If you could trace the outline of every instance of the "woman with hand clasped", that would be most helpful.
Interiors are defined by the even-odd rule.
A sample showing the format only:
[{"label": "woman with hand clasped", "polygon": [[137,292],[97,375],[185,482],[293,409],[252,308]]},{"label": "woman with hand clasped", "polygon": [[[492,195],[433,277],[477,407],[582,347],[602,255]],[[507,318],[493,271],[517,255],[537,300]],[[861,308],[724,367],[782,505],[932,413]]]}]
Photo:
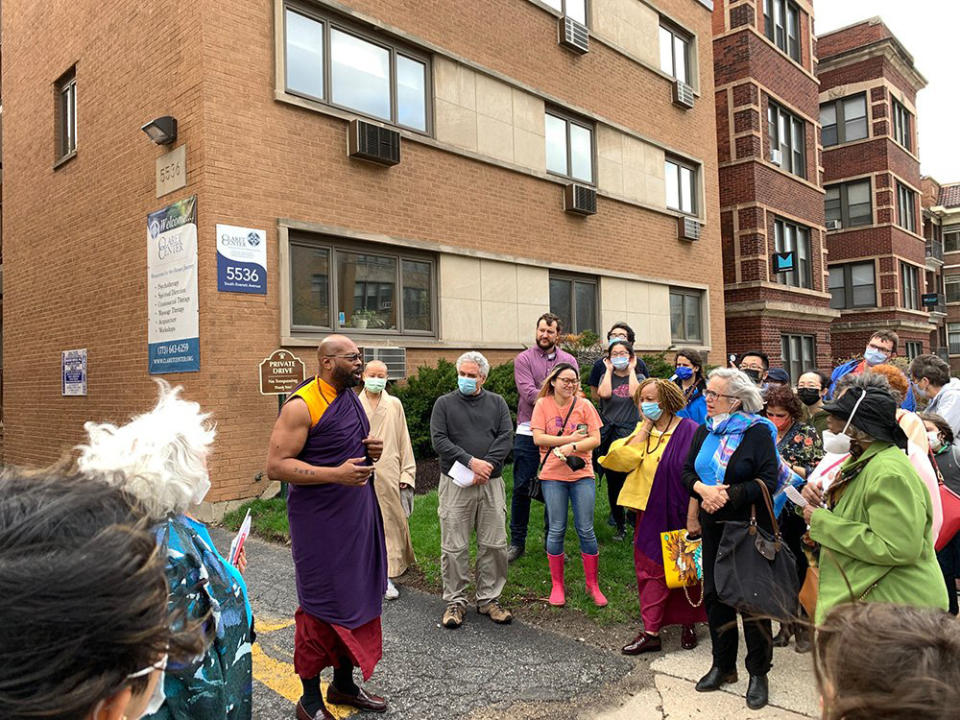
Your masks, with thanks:
[{"label": "woman with hand clasped", "polygon": [[692,605],[687,597],[702,598],[702,586],[688,588],[689,596],[685,596],[684,589],[670,589],[666,585],[660,534],[685,528],[690,536],[700,536],[697,501],[691,497],[682,481],[682,470],[698,423],[677,415],[685,406],[684,394],[679,386],[670,380],[651,378],[641,382],[633,398],[644,418],[629,436],[613,443],[608,453],[599,460],[606,469],[629,474],[618,499],[619,504],[636,512],[634,556],[643,630],[621,650],[627,656],[661,650],[660,630],[666,625],[682,625],[681,644],[684,649],[693,649],[697,644],[695,623],[707,620],[703,609]]}]

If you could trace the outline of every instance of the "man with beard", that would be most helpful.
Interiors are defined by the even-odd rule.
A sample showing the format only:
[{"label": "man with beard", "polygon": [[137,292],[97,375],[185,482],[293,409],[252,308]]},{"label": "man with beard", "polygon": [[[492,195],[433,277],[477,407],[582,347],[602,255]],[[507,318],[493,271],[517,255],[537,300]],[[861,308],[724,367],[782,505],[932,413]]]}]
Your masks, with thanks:
[{"label": "man with beard", "polygon": [[382,655],[381,616],[387,569],[383,525],[373,484],[373,462],[380,458],[383,441],[369,436],[369,421],[353,388],[361,382],[362,356],[355,343],[343,335],[330,335],[318,347],[319,374],[298,387],[283,406],[271,435],[267,464],[269,478],[290,483],[287,504],[299,603],[296,619],[294,666],[304,688],[296,709],[297,720],[333,720],[320,694],[319,675],[322,669],[332,665],[335,674],[326,696],[328,702],[381,713],[388,707],[382,698],[369,694],[353,682],[353,668],[359,666],[366,681]]},{"label": "man with beard", "polygon": [[[517,426],[514,443],[513,489],[510,520],[511,539],[507,557],[510,563],[524,555],[531,500],[528,494],[528,484],[537,472],[540,461],[540,450],[534,445],[530,421],[539,390],[545,378],[558,363],[569,363],[579,372],[577,360],[570,354],[557,347],[562,330],[561,320],[557,315],[547,312],[538,319],[536,330],[536,345],[521,352],[515,359],[515,382],[518,393]],[[547,515],[544,507],[544,525],[546,534]]]}]

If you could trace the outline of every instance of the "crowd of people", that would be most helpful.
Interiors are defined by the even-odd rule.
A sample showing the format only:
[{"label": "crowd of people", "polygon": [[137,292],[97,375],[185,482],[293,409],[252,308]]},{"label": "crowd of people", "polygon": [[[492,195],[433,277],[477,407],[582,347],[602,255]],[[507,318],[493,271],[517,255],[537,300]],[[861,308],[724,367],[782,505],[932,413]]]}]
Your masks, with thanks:
[{"label": "crowd of people", "polygon": [[[470,350],[456,360],[457,384],[433,405],[429,433],[441,467],[438,512],[445,629],[463,626],[470,601],[471,541],[476,538],[474,597],[476,612],[501,625],[514,617],[500,601],[511,563],[526,554],[532,507],[542,503],[544,572],[550,576],[549,605],[567,603],[565,538],[571,509],[588,600],[603,608],[595,516],[599,476],[605,480],[615,541],[631,534],[641,629],[621,650],[626,656],[662,651],[664,627],[679,625],[681,648],[697,647],[697,623],[708,625],[713,661],[695,688],[706,693],[736,681],[740,620],[746,645],[747,706],[758,710],[769,702],[768,674],[776,646],[812,653],[826,718],[951,717],[960,688],[960,637],[956,622],[960,551],[960,385],[941,358],[923,354],[899,369],[896,333],[878,329],[859,358],[826,373],[812,367],[793,379],[760,351],[744,351],[727,366],[708,370],[703,355],[693,347],[676,350],[672,378],[653,378],[634,348],[634,331],[624,323],[614,325],[584,387],[576,358],[560,348],[561,321],[548,312],[537,321],[535,344],[515,358],[516,426],[504,397],[484,388],[491,367],[483,354]],[[217,433],[209,415],[161,381],[157,406],[123,425],[89,423],[74,466],[29,472],[7,468],[0,476],[0,636],[0,716],[15,719],[221,718],[247,720],[252,712],[254,619],[244,578],[246,554],[224,558],[194,511],[211,487],[206,460]],[[333,334],[318,347],[318,373],[298,387],[283,405],[270,438],[266,472],[289,486],[287,504],[297,595],[294,666],[302,685],[297,720],[332,719],[327,703],[383,713],[388,702],[357,683],[354,670],[369,680],[382,655],[381,608],[400,594],[397,580],[415,561],[408,520],[413,508],[416,466],[403,407],[387,388],[388,368],[377,360],[366,364],[352,339]],[[737,529],[749,534],[754,559],[781,568],[760,594],[781,599],[776,613],[730,590]],[[513,453],[513,483],[509,513],[503,470]],[[324,697],[319,674],[330,666],[334,674]]]}]

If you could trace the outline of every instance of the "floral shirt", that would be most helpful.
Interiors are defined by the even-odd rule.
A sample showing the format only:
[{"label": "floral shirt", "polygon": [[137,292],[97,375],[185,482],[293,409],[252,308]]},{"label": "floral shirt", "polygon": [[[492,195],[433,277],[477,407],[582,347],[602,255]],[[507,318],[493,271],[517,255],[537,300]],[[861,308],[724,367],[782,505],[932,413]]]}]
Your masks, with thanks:
[{"label": "floral shirt", "polygon": [[795,422],[783,435],[777,446],[779,452],[784,461],[791,466],[801,466],[806,470],[805,477],[809,477],[812,471],[824,456],[824,452],[820,435],[815,428],[810,425],[800,422]]}]

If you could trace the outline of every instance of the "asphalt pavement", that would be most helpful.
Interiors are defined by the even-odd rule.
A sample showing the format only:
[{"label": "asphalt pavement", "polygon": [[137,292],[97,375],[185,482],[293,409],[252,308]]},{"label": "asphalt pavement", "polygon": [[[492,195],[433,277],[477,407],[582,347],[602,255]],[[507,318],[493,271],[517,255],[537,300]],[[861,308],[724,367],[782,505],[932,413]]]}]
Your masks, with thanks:
[{"label": "asphalt pavement", "polygon": [[[523,720],[541,718],[556,720],[631,720],[642,718],[792,718],[817,716],[808,655],[799,656],[790,649],[778,649],[771,679],[771,707],[759,713],[748,713],[743,702],[745,679],[728,691],[704,695],[693,692],[693,683],[709,666],[709,645],[704,628],[699,632],[704,641],[694,653],[674,649],[658,655],[627,658],[610,649],[518,621],[503,627],[470,609],[460,630],[448,630],[439,624],[445,603],[438,597],[401,586],[401,599],[384,603],[383,624],[384,656],[365,688],[388,699],[389,709],[385,716],[433,720]],[[247,542],[247,582],[259,637],[254,649],[254,720],[291,720],[301,687],[293,669],[293,618],[297,603],[290,548],[251,538]],[[213,527],[212,536],[222,549],[229,547],[230,533]],[[350,708],[331,708],[338,718],[352,717]]]}]

